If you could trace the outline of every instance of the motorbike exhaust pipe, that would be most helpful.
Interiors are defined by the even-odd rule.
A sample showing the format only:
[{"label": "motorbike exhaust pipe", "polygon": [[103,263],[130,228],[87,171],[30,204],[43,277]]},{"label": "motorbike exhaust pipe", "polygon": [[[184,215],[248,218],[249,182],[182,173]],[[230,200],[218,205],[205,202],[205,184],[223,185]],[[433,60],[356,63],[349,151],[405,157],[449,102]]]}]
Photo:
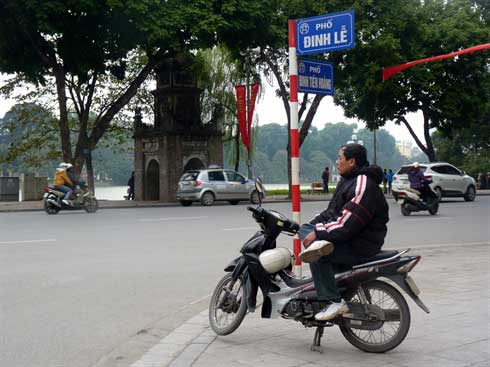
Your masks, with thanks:
[{"label": "motorbike exhaust pipe", "polygon": [[48,201],[49,203],[54,205],[58,207],[61,207],[61,205],[56,201],[52,199],[47,199],[47,203]]}]

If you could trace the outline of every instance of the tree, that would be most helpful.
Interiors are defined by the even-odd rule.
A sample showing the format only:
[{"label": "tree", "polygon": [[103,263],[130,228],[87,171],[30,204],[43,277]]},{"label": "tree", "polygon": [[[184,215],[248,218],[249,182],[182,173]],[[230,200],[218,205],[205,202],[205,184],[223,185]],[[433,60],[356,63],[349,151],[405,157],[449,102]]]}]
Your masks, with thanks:
[{"label": "tree", "polygon": [[[260,38],[259,30],[267,24],[267,13],[275,10],[275,1],[249,1],[245,3],[219,3],[212,1],[169,0],[164,2],[156,0],[120,0],[102,1],[48,0],[40,2],[33,0],[5,0],[0,3],[0,72],[14,74],[23,80],[36,86],[54,85],[57,102],[58,122],[63,160],[74,162],[76,170],[80,171],[92,151],[110,127],[115,116],[127,105],[138,89],[161,59],[176,52],[185,52],[211,46],[222,41],[245,47],[255,40],[250,37],[252,31]],[[78,117],[76,144],[72,145],[69,121],[69,111],[75,111]],[[126,80],[116,95],[111,95],[106,88],[108,79]],[[140,66],[133,75],[127,77],[129,59],[138,61]],[[95,97],[100,89],[106,92],[100,93],[99,106]],[[3,91],[12,91],[9,86]],[[96,119],[89,119],[94,114]]]},{"label": "tree", "polygon": [[[433,161],[436,157],[429,130],[435,128],[449,132],[461,128],[460,122],[466,120],[481,125],[489,97],[488,91],[489,65],[487,51],[422,65],[409,69],[382,83],[380,78],[381,68],[435,55],[439,55],[487,42],[490,37],[490,29],[479,7],[472,6],[472,2],[467,0],[401,1],[377,2],[365,1],[356,3],[356,47],[344,55],[331,54],[327,57],[337,65],[335,102],[343,106],[347,117],[356,117],[367,122],[369,128],[377,128],[389,120],[405,125],[422,151]],[[424,138],[417,137],[406,118],[407,112],[422,112],[424,123]]]},{"label": "tree", "polygon": [[17,104],[10,109],[0,121],[0,143],[3,147],[0,150],[0,164],[7,165],[16,172],[41,168],[45,168],[47,163],[56,158],[59,152],[59,142],[57,131],[53,128],[55,117],[47,110],[41,106],[34,104]]},{"label": "tree", "polygon": [[[396,170],[399,167],[407,162],[407,158],[403,157],[396,147],[396,142],[394,137],[387,131],[382,129],[376,131],[376,164],[383,168]],[[357,138],[363,141],[368,153],[368,158],[374,163],[374,141],[373,132],[368,129],[361,129],[357,134]]]},{"label": "tree", "polygon": [[238,61],[234,60],[229,50],[222,46],[217,46],[210,49],[201,50],[197,54],[196,68],[198,71],[198,85],[203,91],[201,95],[201,119],[205,124],[219,119],[222,129],[224,142],[232,141],[234,145],[234,154],[226,158],[233,161],[235,165],[235,170],[238,170],[241,152],[239,130],[237,126],[237,118],[235,92],[235,86],[240,83],[241,75],[240,69]]}]

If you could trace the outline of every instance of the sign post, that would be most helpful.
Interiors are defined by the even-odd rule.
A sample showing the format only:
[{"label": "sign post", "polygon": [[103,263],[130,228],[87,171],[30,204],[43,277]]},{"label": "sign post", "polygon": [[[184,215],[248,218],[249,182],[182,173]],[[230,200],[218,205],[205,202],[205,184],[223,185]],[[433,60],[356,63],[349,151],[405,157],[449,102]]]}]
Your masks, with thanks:
[{"label": "sign post", "polygon": [[[310,60],[301,60],[299,64],[300,68],[298,79],[298,65],[297,54],[302,55],[328,52],[352,48],[354,47],[354,11],[335,13],[301,19],[293,19],[288,22],[289,68],[290,94],[290,124],[292,199],[292,216],[294,221],[301,224],[300,202],[299,150],[298,113],[298,88],[303,92],[320,94],[333,95],[333,65],[329,63]],[[302,276],[301,262],[299,256],[301,249],[301,242],[297,234],[293,240],[293,246],[295,258],[295,265],[294,270],[297,276]]]}]

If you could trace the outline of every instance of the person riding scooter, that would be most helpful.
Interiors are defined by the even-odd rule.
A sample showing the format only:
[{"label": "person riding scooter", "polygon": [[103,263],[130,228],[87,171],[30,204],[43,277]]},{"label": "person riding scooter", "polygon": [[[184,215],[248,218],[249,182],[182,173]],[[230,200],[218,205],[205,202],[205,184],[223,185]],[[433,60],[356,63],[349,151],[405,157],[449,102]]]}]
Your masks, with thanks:
[{"label": "person riding scooter", "polygon": [[62,201],[66,205],[71,205],[69,201],[70,197],[73,192],[73,188],[74,184],[70,178],[68,174],[67,169],[73,166],[69,163],[61,162],[59,166],[55,172],[54,184],[54,188],[57,190],[66,193]]},{"label": "person riding scooter", "polygon": [[423,202],[428,203],[428,199],[431,194],[431,190],[429,184],[433,182],[427,179],[424,175],[420,168],[420,164],[418,162],[414,162],[413,166],[408,173],[408,177],[410,184],[410,188],[419,191],[421,194],[421,198]]}]

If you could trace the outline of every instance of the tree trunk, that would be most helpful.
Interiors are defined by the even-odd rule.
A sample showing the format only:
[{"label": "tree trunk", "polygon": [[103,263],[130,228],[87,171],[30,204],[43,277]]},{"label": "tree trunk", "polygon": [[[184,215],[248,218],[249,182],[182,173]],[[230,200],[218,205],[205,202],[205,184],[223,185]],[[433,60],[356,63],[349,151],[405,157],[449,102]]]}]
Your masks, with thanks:
[{"label": "tree trunk", "polygon": [[95,194],[94,175],[93,167],[92,162],[92,157],[91,152],[90,150],[86,157],[87,177],[87,183],[90,190]]},{"label": "tree trunk", "polygon": [[428,110],[424,108],[422,111],[423,111],[424,121],[424,134],[426,142],[427,149],[427,153],[426,153],[428,157],[430,162],[432,162],[436,161],[436,156],[432,141],[432,139],[430,135],[430,123]]},{"label": "tree trunk", "polygon": [[312,123],[312,121],[316,113],[320,103],[324,96],[320,95],[316,95],[314,98],[312,103],[309,109],[306,117],[301,128],[299,135],[299,146],[301,147],[305,140],[307,136]]},{"label": "tree trunk", "polygon": [[112,120],[117,113],[130,101],[133,96],[137,93],[138,89],[160,60],[164,53],[161,49],[154,55],[149,55],[149,61],[142,69],[123,94],[112,103],[104,115],[97,119],[95,126],[89,138],[89,149],[94,149],[97,144],[109,127]]},{"label": "tree trunk", "polygon": [[417,145],[428,158],[430,162],[436,161],[436,157],[431,138],[429,132],[429,127],[428,118],[424,115],[424,133],[426,141],[428,142],[428,146],[424,145],[415,133],[411,126],[408,122],[404,116],[398,117],[398,121],[402,121],[415,141]]},{"label": "tree trunk", "polygon": [[57,66],[54,72],[55,76],[57,92],[58,101],[60,114],[59,119],[59,127],[61,143],[62,153],[62,159],[66,162],[72,162],[71,140],[69,127],[68,122],[67,99],[66,93],[66,89],[65,74],[61,66]]},{"label": "tree trunk", "polygon": [[236,151],[235,160],[235,171],[238,171],[239,167],[240,157],[240,137],[239,130],[237,130],[237,133],[235,137],[235,153]]}]

